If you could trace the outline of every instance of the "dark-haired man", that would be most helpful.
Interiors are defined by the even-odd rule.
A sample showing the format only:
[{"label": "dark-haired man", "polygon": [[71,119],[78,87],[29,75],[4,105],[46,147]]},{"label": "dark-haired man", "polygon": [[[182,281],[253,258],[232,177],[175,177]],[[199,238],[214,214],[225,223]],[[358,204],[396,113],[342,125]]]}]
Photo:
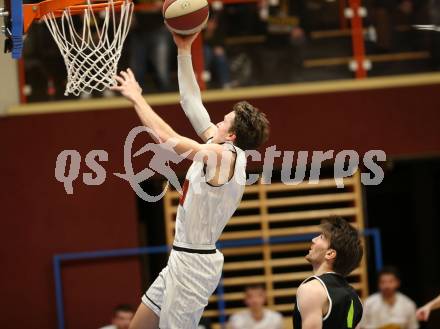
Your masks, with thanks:
[{"label": "dark-haired man", "polygon": [[179,154],[184,154],[193,162],[187,173],[176,216],[175,237],[168,263],[144,295],[131,324],[131,329],[196,329],[199,321],[210,296],[216,288],[220,279],[223,265],[223,254],[217,250],[215,245],[227,223],[240,203],[243,194],[246,177],[246,157],[244,151],[258,147],[268,138],[268,122],[264,114],[247,102],[237,103],[221,122],[214,126],[202,103],[200,93],[192,67],[191,54],[191,46],[197,35],[185,37],[174,35],[174,39],[178,49],[178,75],[182,106],[193,127],[204,142],[200,143],[177,134],[163,119],[158,116],[146,102],[131,70],[121,72],[116,78],[119,84],[112,89],[121,92],[134,106],[143,124],[149,129],[153,138],[169,145]]},{"label": "dark-haired man", "polygon": [[366,299],[364,317],[361,324],[361,329],[415,329],[419,328],[416,316],[416,304],[409,298],[398,291],[400,284],[400,277],[396,268],[392,267],[385,267],[379,272],[378,279],[378,284],[379,292],[372,295]]},{"label": "dark-haired man", "polygon": [[346,281],[345,277],[358,266],[363,254],[363,250],[357,230],[341,218],[330,218],[321,223],[321,234],[312,240],[312,245],[306,258],[312,264],[314,275],[303,282],[298,289],[296,306],[293,313],[294,329],[346,329],[357,328],[362,316],[362,303],[353,288]]},{"label": "dark-haired man", "polygon": [[122,304],[117,306],[116,306],[113,312],[112,320],[111,323],[113,324],[100,328],[101,329],[128,329],[134,314],[134,310],[132,306],[127,304]]}]

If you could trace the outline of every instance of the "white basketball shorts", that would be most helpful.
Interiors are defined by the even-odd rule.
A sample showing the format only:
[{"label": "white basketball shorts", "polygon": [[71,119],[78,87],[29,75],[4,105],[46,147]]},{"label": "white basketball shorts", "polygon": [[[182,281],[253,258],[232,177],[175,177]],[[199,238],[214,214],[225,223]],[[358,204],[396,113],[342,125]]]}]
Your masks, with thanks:
[{"label": "white basketball shorts", "polygon": [[213,253],[209,254],[203,254],[181,251],[172,250],[168,260],[168,264],[161,272],[142,298],[143,303],[159,316],[159,329],[196,329],[209,298],[215,290],[221,277],[222,270],[224,259],[223,254],[217,250]]}]

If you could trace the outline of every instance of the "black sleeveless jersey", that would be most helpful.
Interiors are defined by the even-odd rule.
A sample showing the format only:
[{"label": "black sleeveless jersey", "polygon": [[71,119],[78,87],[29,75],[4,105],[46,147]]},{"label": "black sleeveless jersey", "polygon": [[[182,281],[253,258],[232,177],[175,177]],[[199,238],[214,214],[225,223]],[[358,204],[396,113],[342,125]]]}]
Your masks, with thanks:
[{"label": "black sleeveless jersey", "polygon": [[[355,329],[362,317],[363,309],[362,304],[356,292],[355,291],[342,276],[335,273],[326,273],[319,276],[313,276],[305,280],[302,284],[303,284],[312,280],[319,280],[326,290],[328,294],[329,302],[329,309],[327,314],[323,318],[323,329]],[[296,305],[293,312],[293,321],[294,329],[302,329],[302,321],[300,311]]]}]

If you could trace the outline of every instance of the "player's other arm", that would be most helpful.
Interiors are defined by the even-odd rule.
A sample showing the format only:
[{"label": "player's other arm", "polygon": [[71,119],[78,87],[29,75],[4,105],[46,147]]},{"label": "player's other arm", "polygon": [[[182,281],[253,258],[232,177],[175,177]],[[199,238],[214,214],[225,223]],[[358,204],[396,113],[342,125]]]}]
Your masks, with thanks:
[{"label": "player's other arm", "polygon": [[205,142],[212,137],[213,137],[217,128],[212,122],[208,113],[202,102],[200,90],[193,69],[191,53],[191,45],[199,33],[189,36],[183,36],[173,33],[173,38],[178,50],[178,78],[180,97],[180,103],[185,113],[199,137]]},{"label": "player's other arm", "polygon": [[219,144],[200,144],[191,139],[185,137],[178,134],[158,115],[153,110],[142,95],[142,90],[136,80],[132,71],[129,68],[126,72],[122,71],[120,75],[115,77],[119,85],[110,89],[118,91],[132,103],[143,124],[155,132],[150,136],[160,139],[155,141],[165,143],[170,141],[173,148],[179,155],[188,152],[187,157],[192,160],[207,162],[215,156],[216,165],[220,163],[222,158],[225,154],[224,149]]},{"label": "player's other arm", "polygon": [[327,301],[327,296],[324,288],[317,280],[313,280],[302,285],[298,288],[297,295],[297,303],[299,310],[301,314],[302,324],[302,329],[322,329],[324,309],[326,305]]}]

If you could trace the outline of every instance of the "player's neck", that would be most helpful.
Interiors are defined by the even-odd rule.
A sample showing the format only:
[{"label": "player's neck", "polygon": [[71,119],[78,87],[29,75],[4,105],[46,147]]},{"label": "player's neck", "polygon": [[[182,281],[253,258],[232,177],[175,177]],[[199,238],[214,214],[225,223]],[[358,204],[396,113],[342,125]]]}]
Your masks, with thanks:
[{"label": "player's neck", "polygon": [[227,138],[215,135],[212,139],[212,143],[219,144],[229,143],[234,144],[233,141]]},{"label": "player's neck", "polygon": [[320,264],[312,264],[313,268],[313,274],[317,276],[321,275],[325,273],[331,272],[335,272],[334,271],[327,263],[322,263]]}]

